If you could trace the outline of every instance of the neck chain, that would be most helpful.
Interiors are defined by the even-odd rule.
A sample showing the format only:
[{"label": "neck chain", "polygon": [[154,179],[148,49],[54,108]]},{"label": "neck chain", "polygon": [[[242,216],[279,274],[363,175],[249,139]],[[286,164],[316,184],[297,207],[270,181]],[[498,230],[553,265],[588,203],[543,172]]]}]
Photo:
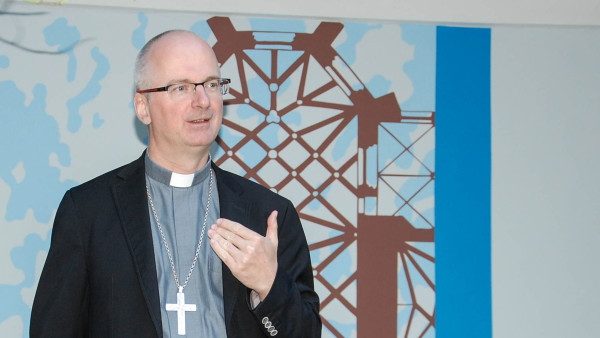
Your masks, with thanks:
[{"label": "neck chain", "polygon": [[147,195],[151,208],[152,212],[161,236],[162,242],[166,250],[169,260],[176,285],[180,293],[182,293],[184,288],[186,287],[197,262],[202,244],[210,206],[213,183],[213,170],[209,168],[210,174],[210,179],[208,195],[203,223],[199,241],[191,267],[183,285],[180,285],[179,278],[174,263],[171,252],[168,245],[156,212],[154,204],[147,183],[146,184]]}]

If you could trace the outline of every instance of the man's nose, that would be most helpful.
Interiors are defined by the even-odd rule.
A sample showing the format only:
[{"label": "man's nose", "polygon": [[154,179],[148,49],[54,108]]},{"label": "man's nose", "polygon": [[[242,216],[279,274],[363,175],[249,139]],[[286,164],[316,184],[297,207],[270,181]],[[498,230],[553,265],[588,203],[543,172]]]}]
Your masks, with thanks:
[{"label": "man's nose", "polygon": [[193,97],[193,105],[196,106],[202,107],[204,108],[209,106],[210,104],[210,99],[206,92],[203,84],[199,84],[201,85],[196,85],[195,90]]}]

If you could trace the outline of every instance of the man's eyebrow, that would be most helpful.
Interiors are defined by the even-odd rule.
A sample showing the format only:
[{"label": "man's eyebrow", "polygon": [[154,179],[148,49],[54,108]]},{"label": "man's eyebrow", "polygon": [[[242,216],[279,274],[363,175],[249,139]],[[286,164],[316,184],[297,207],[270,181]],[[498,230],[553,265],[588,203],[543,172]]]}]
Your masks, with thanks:
[{"label": "man's eyebrow", "polygon": [[191,83],[193,82],[189,79],[186,78],[182,79],[176,79],[169,81],[169,83],[170,85],[174,84],[185,83]]},{"label": "man's eyebrow", "polygon": [[212,75],[214,76],[210,76],[205,79],[205,81],[209,81],[219,79],[220,77],[221,76],[216,76]]},{"label": "man's eyebrow", "polygon": [[[182,83],[198,83],[188,78],[183,78],[185,79],[175,79],[168,82],[168,85],[170,85]],[[205,82],[218,79],[221,77],[213,75],[206,78],[202,81],[199,82]]]}]

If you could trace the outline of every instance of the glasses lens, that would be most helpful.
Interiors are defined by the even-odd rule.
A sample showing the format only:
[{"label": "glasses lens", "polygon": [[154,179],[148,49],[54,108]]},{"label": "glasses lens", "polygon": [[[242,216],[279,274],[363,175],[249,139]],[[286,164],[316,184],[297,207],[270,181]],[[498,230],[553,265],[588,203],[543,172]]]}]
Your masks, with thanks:
[{"label": "glasses lens", "polygon": [[186,83],[181,83],[177,84],[174,84],[168,87],[168,93],[172,98],[177,99],[181,99],[189,96],[194,93],[195,89],[195,85],[194,84]]},{"label": "glasses lens", "polygon": [[228,93],[230,80],[228,79],[220,79],[219,82],[221,94],[224,95]]}]

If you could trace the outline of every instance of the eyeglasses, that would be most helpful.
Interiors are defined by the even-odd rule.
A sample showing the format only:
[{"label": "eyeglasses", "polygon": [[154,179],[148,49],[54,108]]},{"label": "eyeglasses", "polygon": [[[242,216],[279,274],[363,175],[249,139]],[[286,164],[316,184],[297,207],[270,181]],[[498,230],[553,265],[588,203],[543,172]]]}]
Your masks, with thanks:
[{"label": "eyeglasses", "polygon": [[198,83],[188,83],[182,82],[156,88],[143,90],[138,90],[137,93],[161,92],[166,91],[170,98],[174,100],[190,99],[196,92],[196,87],[201,85],[204,89],[206,94],[210,96],[227,95],[231,79],[219,78],[217,79],[213,79]]}]

